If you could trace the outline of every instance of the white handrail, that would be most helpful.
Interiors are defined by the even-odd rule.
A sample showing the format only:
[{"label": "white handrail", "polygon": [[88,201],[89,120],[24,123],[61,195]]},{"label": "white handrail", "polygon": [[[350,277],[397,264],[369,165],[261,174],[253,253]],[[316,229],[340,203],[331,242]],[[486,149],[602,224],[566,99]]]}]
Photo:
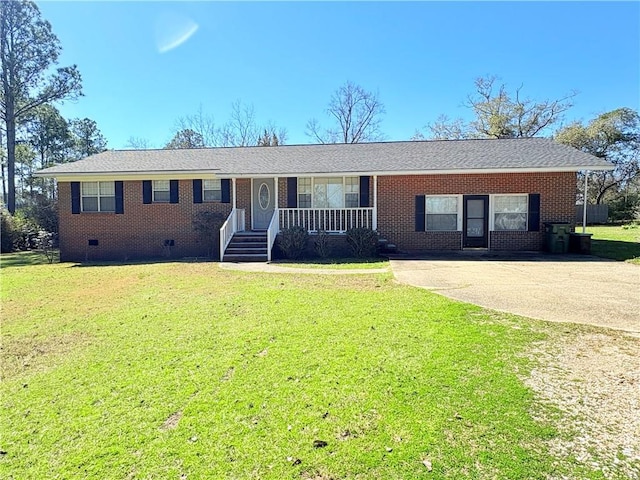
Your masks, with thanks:
[{"label": "white handrail", "polygon": [[301,226],[311,232],[323,231],[334,233],[343,233],[352,228],[357,228],[361,227],[375,229],[376,225],[375,207],[361,207],[357,208],[287,208],[279,209],[279,228],[289,228],[295,226]]},{"label": "white handrail", "polygon": [[220,229],[220,261],[223,261],[225,251],[232,239],[234,234],[239,231],[244,231],[245,219],[245,209],[236,209],[234,208],[229,215]]},{"label": "white handrail", "polygon": [[278,209],[276,208],[273,213],[271,220],[267,229],[267,261],[271,261],[272,255],[272,249],[276,239],[277,235],[280,231],[279,224],[279,218]]}]

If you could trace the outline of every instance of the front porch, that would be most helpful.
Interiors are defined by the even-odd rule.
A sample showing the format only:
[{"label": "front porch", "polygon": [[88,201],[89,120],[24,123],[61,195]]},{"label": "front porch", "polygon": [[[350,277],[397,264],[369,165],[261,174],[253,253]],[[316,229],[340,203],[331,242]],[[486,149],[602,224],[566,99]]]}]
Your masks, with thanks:
[{"label": "front porch", "polygon": [[272,214],[271,219],[266,230],[260,229],[246,230],[246,214],[245,209],[234,208],[220,230],[220,261],[271,261],[273,247],[278,234],[281,230],[295,227],[303,227],[310,234],[316,234],[321,231],[331,234],[345,234],[349,229],[358,228],[365,228],[376,229],[376,207],[370,207],[351,208],[308,209],[302,208],[275,208]]},{"label": "front porch", "polygon": [[[274,244],[279,232],[292,227],[302,227],[312,235],[322,231],[331,234],[341,235],[354,228],[377,229],[377,176],[307,177],[261,177],[230,179],[232,209],[220,231],[220,261],[239,261],[244,257],[251,260],[270,261]],[[249,241],[243,238],[242,232],[261,232]],[[242,253],[243,244],[252,244],[253,251]]]}]

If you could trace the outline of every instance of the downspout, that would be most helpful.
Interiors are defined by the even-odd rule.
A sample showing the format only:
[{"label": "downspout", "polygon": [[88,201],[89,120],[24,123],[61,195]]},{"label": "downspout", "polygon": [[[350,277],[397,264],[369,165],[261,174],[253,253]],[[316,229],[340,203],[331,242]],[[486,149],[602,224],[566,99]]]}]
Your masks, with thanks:
[{"label": "downspout", "polygon": [[235,211],[236,207],[236,201],[237,197],[236,186],[236,178],[232,178],[232,202],[232,207]]},{"label": "downspout", "polygon": [[585,171],[584,193],[583,194],[583,220],[582,233],[585,234],[586,232],[587,210],[587,202],[588,180],[588,171]]}]

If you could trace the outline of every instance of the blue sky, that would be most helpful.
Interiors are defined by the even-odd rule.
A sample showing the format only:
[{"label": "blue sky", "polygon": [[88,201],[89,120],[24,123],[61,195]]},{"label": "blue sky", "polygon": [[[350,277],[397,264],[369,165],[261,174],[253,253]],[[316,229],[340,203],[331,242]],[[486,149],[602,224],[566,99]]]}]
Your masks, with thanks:
[{"label": "blue sky", "polygon": [[[558,98],[574,89],[580,92],[566,120],[588,120],[599,113],[623,106],[638,109],[640,104],[640,2],[323,2],[55,2],[41,1],[37,4],[60,40],[63,50],[59,65],[77,64],[83,78],[84,97],[75,102],[66,102],[59,107],[65,117],[88,117],[97,121],[111,148],[122,148],[130,136],[146,138],[154,147],[162,147],[171,138],[177,118],[202,110],[221,124],[227,120],[234,99],[253,105],[260,124],[270,120],[288,129],[288,143],[310,143],[304,132],[308,119],[315,117],[325,124],[324,111],[333,91],[348,80],[378,93],[387,110],[381,126],[388,140],[408,140],[416,130],[442,114],[469,119],[470,113],[462,104],[478,76],[497,74],[511,90],[522,84],[524,94],[537,99]],[[172,41],[192,30],[196,31],[179,46],[161,53]]]}]

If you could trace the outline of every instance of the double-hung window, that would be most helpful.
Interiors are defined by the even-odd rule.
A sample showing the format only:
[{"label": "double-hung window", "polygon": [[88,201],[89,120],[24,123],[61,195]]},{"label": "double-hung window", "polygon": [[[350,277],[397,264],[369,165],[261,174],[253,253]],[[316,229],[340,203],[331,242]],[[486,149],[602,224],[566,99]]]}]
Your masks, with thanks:
[{"label": "double-hung window", "polygon": [[300,177],[297,182],[298,208],[355,208],[359,207],[359,177]]},{"label": "double-hung window", "polygon": [[527,231],[528,206],[528,195],[493,195],[494,230],[499,231]]},{"label": "double-hung window", "polygon": [[155,180],[152,182],[153,198],[152,202],[157,203],[168,203],[170,200],[170,180]]},{"label": "double-hung window", "polygon": [[458,231],[459,196],[439,196],[426,196],[425,215],[426,213],[426,231]]},{"label": "double-hung window", "polygon": [[115,212],[115,184],[112,180],[111,182],[81,182],[81,194],[82,212]]},{"label": "double-hung window", "polygon": [[203,191],[203,198],[202,198],[204,202],[220,202],[222,198],[222,194],[221,179],[206,179],[202,181]]}]

